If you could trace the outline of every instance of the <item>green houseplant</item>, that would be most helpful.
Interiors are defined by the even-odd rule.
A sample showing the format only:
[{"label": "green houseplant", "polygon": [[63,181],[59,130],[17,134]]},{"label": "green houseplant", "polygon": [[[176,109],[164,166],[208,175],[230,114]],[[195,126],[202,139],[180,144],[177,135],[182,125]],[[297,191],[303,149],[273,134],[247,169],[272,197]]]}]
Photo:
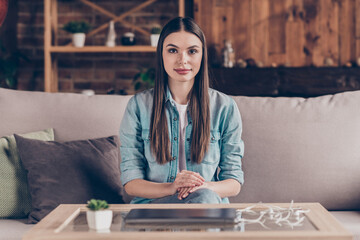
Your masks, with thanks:
[{"label": "green houseplant", "polygon": [[63,30],[68,32],[72,34],[72,38],[73,44],[75,47],[83,47],[85,43],[86,33],[91,29],[91,25],[88,23],[84,21],[71,21],[69,22],[63,26]]},{"label": "green houseplant", "polygon": [[113,213],[112,211],[108,209],[109,207],[108,203],[104,200],[92,199],[87,202],[87,208],[89,209],[86,213],[87,222],[90,229],[97,230],[97,231],[109,229],[111,225],[112,221]]},{"label": "green houseplant", "polygon": [[156,47],[160,36],[161,30],[162,30],[160,25],[154,25],[151,29],[151,33],[150,38],[151,42],[151,46]]},{"label": "green houseplant", "polygon": [[29,61],[29,60],[25,55],[18,51],[10,52],[2,43],[0,39],[0,87],[4,87],[14,89],[17,87],[17,74],[19,66],[21,60],[24,60]]},{"label": "green houseplant", "polygon": [[141,68],[138,73],[134,75],[133,82],[134,90],[136,91],[145,90],[154,87],[155,79],[155,69],[153,68]]}]

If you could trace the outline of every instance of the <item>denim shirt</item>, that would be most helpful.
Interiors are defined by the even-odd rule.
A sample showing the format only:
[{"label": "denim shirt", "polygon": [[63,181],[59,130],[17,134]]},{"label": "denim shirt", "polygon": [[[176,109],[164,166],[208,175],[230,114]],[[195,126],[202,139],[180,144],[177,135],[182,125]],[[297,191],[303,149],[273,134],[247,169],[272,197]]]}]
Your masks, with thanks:
[{"label": "denim shirt", "polygon": [[[149,133],[153,100],[153,88],[134,95],[129,101],[120,127],[120,138],[121,144],[120,151],[122,160],[120,165],[121,173],[121,180],[123,185],[135,179],[142,179],[159,183],[173,182],[177,175],[179,140],[179,115],[169,89],[167,89],[165,105],[171,148],[172,161],[161,165],[157,163],[151,151]],[[213,89],[209,89],[210,105],[210,142],[208,150],[200,164],[194,163],[190,161],[190,157],[192,134],[192,120],[188,110],[188,124],[186,129],[185,153],[187,170],[197,172],[207,181],[219,181],[227,179],[234,179],[243,185],[244,179],[241,161],[244,151],[244,144],[241,138],[242,128],[242,123],[240,113],[234,100],[230,97]],[[154,200],[136,197],[130,203],[147,203]],[[223,202],[228,203],[228,199],[224,197]]]}]

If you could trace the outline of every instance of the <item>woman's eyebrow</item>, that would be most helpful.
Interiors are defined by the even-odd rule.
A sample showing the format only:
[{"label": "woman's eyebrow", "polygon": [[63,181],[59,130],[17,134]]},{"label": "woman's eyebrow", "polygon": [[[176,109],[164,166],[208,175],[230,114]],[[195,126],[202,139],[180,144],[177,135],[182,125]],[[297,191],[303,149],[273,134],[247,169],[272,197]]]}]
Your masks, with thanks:
[{"label": "woman's eyebrow", "polygon": [[197,45],[193,45],[193,46],[188,47],[188,49],[193,48],[201,48]]},{"label": "woman's eyebrow", "polygon": [[173,44],[169,44],[165,47],[173,47],[177,48],[179,47]]},{"label": "woman's eyebrow", "polygon": [[[165,47],[172,47],[179,48],[179,47],[173,44],[169,44]],[[188,49],[195,48],[201,48],[197,45],[193,45],[189,47],[188,48]]]}]

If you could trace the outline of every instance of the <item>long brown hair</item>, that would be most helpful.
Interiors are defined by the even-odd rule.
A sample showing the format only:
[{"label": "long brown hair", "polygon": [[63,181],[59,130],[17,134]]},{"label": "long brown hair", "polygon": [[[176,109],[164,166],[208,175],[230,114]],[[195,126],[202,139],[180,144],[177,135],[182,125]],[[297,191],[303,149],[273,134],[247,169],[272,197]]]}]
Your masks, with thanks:
[{"label": "long brown hair", "polygon": [[209,95],[208,91],[209,87],[209,80],[206,43],[204,34],[198,25],[190,18],[177,17],[173,19],[165,25],[160,35],[157,47],[157,63],[152,111],[150,127],[151,145],[151,149],[156,158],[156,161],[160,164],[164,164],[172,160],[170,152],[171,143],[169,137],[165,106],[166,92],[168,84],[168,76],[165,70],[162,54],[164,39],[170,34],[175,32],[184,31],[194,34],[201,40],[203,53],[200,70],[196,76],[193,87],[190,93],[189,110],[192,122],[191,162],[200,163],[204,157],[209,145],[210,137],[210,122]]}]

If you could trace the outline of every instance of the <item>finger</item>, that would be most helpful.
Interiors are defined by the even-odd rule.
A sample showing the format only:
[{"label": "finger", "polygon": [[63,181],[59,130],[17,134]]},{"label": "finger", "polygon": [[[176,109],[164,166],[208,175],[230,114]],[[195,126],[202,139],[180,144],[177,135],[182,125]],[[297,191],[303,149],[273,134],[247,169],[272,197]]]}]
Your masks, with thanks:
[{"label": "finger", "polygon": [[179,178],[182,181],[194,181],[200,183],[200,184],[204,182],[203,178],[201,176],[194,174],[187,174],[189,175],[184,175]]},{"label": "finger", "polygon": [[200,186],[204,183],[201,183],[197,181],[187,181],[183,180],[185,181],[179,181],[177,185],[177,186],[182,188],[185,187],[191,187]]},{"label": "finger", "polygon": [[184,194],[189,190],[191,189],[189,188],[182,188],[178,195],[178,198],[181,200],[182,199]]},{"label": "finger", "polygon": [[190,173],[188,173],[184,175],[184,177],[188,177],[189,178],[198,180],[202,182],[206,180],[198,173],[192,172]]},{"label": "finger", "polygon": [[189,192],[190,193],[192,193],[198,190],[201,186],[197,187],[195,187],[190,189]]},{"label": "finger", "polygon": [[192,176],[196,176],[195,177],[200,179],[204,181],[206,180],[197,172],[190,171],[186,170],[182,170],[179,174],[181,174],[185,176],[190,176],[188,175]]},{"label": "finger", "polygon": [[187,190],[183,192],[181,198],[182,196],[182,199],[186,198],[189,194],[189,192],[191,189],[192,188],[187,188],[189,189],[185,189]]},{"label": "finger", "polygon": [[204,181],[206,180],[197,172],[196,171],[196,175],[199,176],[200,179]]},{"label": "finger", "polygon": [[190,193],[190,191],[194,188],[189,188],[188,191],[185,192],[182,196],[182,198],[186,198]]}]

